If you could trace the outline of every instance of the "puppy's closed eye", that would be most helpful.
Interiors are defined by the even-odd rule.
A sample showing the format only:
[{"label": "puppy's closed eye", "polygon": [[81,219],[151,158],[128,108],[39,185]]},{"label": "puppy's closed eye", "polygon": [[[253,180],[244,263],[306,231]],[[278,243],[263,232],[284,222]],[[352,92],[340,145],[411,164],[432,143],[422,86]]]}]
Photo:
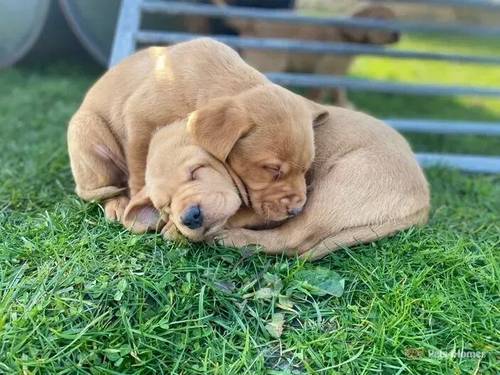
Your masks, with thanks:
[{"label": "puppy's closed eye", "polygon": [[265,165],[263,168],[267,171],[272,175],[273,181],[276,181],[280,179],[283,175],[283,171],[282,171],[280,166],[276,165]]},{"label": "puppy's closed eye", "polygon": [[197,166],[190,168],[190,173],[189,171],[190,178],[188,178],[192,181],[196,180],[197,178],[197,172],[199,172],[201,168],[207,167],[204,165],[197,165]]}]

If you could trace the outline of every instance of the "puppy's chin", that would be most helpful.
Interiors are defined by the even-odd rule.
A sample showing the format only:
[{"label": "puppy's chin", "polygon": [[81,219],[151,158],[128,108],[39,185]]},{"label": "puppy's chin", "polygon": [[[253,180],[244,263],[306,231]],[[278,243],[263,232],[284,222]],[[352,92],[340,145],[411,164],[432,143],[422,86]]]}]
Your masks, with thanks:
[{"label": "puppy's chin", "polygon": [[[255,201],[253,200],[250,193],[250,199],[252,206],[252,208],[258,216],[259,216],[266,222],[272,223],[273,222],[281,222],[285,220],[290,218],[289,214],[283,209],[272,207],[265,202]],[[274,206],[276,205],[271,205]]]},{"label": "puppy's chin", "polygon": [[290,217],[287,213],[270,211],[262,208],[263,207],[258,206],[254,206],[255,213],[261,217],[267,222],[269,223],[276,222],[280,222],[290,218]]},{"label": "puppy's chin", "polygon": [[221,232],[227,220],[213,224],[209,226],[204,226],[196,230],[190,229],[181,224],[177,220],[173,220],[178,230],[189,240],[193,242],[198,242],[207,241],[212,239]]}]

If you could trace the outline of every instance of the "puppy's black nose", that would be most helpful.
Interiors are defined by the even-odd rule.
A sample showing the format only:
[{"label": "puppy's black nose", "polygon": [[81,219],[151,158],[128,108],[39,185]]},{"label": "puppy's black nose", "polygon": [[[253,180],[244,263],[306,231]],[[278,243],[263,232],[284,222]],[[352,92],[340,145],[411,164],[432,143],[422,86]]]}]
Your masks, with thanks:
[{"label": "puppy's black nose", "polygon": [[289,209],[288,212],[289,216],[292,217],[297,216],[302,210],[302,208],[297,207],[295,208]]},{"label": "puppy's black nose", "polygon": [[203,216],[200,208],[199,205],[195,205],[197,206],[192,206],[190,207],[186,210],[181,218],[182,224],[191,229],[197,229],[201,227],[203,223]]}]

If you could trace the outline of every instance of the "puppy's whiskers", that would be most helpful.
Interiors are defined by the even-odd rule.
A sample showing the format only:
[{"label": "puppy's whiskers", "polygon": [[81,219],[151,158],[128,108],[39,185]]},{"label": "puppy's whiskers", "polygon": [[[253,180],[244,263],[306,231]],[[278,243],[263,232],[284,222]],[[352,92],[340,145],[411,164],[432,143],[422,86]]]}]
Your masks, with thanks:
[{"label": "puppy's whiskers", "polygon": [[267,207],[265,207],[265,222],[267,225],[270,221],[271,223],[270,214],[270,209]]},{"label": "puppy's whiskers", "polygon": [[303,167],[304,166],[298,163],[296,163],[292,161],[288,161],[289,164],[291,164],[289,165],[298,169],[302,169]]}]

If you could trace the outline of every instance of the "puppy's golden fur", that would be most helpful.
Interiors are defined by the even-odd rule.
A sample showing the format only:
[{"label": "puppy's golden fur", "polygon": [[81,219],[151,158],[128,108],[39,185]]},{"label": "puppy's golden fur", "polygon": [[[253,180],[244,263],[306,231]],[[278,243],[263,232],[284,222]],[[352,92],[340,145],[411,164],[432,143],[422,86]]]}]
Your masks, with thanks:
[{"label": "puppy's golden fur", "polygon": [[[124,212],[123,224],[134,232],[142,232],[152,229],[161,229],[165,223],[163,233],[167,239],[175,239],[178,235],[177,230],[193,241],[199,241],[210,237],[221,230],[228,219],[234,215],[242,203],[238,190],[224,164],[211,155],[202,148],[194,144],[191,136],[186,132],[186,119],[162,128],[153,135],[148,154],[145,181],[145,185],[140,192],[133,197]],[[183,223],[183,218],[193,206],[199,210],[201,219],[200,226],[196,228],[190,228]]]},{"label": "puppy's golden fur", "polygon": [[[223,163],[194,143],[193,137],[186,129],[187,118],[164,127],[153,134],[148,153],[145,177],[145,185],[140,192],[133,196],[125,209],[122,220],[123,225],[137,234],[156,229],[161,230],[165,238],[170,240],[178,238],[180,233],[192,241],[210,240],[226,226],[250,228],[276,226],[278,222],[271,222],[260,216],[247,206],[241,206],[246,196],[246,191],[240,180],[229,171]],[[199,210],[202,222],[198,228],[189,228],[182,220],[193,206]],[[119,160],[114,156],[112,160]]]},{"label": "puppy's golden fur", "polygon": [[223,240],[226,245],[241,246],[255,244],[262,246],[265,252],[272,254],[282,252],[292,256],[298,254],[311,260],[319,258],[338,248],[373,241],[414,225],[424,224],[427,220],[429,207],[429,192],[427,182],[409,146],[402,136],[383,123],[367,115],[337,107],[329,107],[330,117],[328,122],[315,130],[316,157],[308,179],[312,189],[303,212],[298,216],[273,229],[262,230],[232,229],[225,231]]},{"label": "puppy's golden fur", "polygon": [[[305,171],[311,165],[314,155],[313,124],[319,124],[326,120],[327,114],[320,106],[270,82],[260,73],[245,63],[234,50],[213,40],[205,38],[166,47],[152,47],[134,54],[104,74],[88,92],[80,108],[71,119],[68,130],[68,146],[77,195],[87,200],[106,200],[105,207],[106,217],[120,220],[128,198],[128,188],[132,197],[143,189],[147,155],[151,136],[158,128],[189,116],[188,127],[196,143],[229,167],[243,181],[253,208],[259,214],[272,220],[281,220],[300,209],[305,201]],[[121,165],[109,155],[127,161]]]},{"label": "puppy's golden fur", "polygon": [[[316,158],[308,177],[311,190],[303,213],[283,224],[267,222],[246,207],[241,207],[238,192],[244,194],[242,187],[237,188],[233,179],[222,163],[193,143],[193,139],[186,131],[185,120],[163,128],[154,135],[150,147],[146,172],[146,185],[132,200],[125,210],[124,224],[137,232],[165,225],[162,232],[167,239],[177,239],[178,231],[193,241],[209,240],[224,228],[223,240],[226,245],[242,246],[252,244],[263,246],[265,252],[272,254],[282,252],[292,256],[298,254],[310,260],[319,258],[338,248],[376,240],[412,226],[426,223],[429,206],[429,192],[426,180],[408,144],[398,133],[381,122],[365,114],[329,106],[330,120],[315,130]],[[199,206],[204,217],[203,226],[195,230],[187,228],[182,221],[183,213],[193,205]],[[251,230],[260,227],[264,230]]]},{"label": "puppy's golden fur", "polygon": [[[331,27],[308,25],[295,25],[283,23],[273,23],[262,21],[234,19],[229,23],[238,30],[240,35],[244,37],[265,37],[286,38],[327,42],[348,42],[380,45],[393,43],[399,41],[399,33],[357,28]],[[341,75],[346,75],[353,61],[353,57],[348,55],[330,55],[262,51],[245,49],[241,51],[242,56],[250,65],[263,72],[281,71]],[[396,16],[393,11],[384,6],[370,5],[353,14],[352,17],[361,17],[381,19],[391,19]],[[330,90],[335,104],[346,107],[351,107],[344,89]],[[311,99],[322,101],[326,99],[328,91],[324,90],[310,90],[308,95]]]}]

